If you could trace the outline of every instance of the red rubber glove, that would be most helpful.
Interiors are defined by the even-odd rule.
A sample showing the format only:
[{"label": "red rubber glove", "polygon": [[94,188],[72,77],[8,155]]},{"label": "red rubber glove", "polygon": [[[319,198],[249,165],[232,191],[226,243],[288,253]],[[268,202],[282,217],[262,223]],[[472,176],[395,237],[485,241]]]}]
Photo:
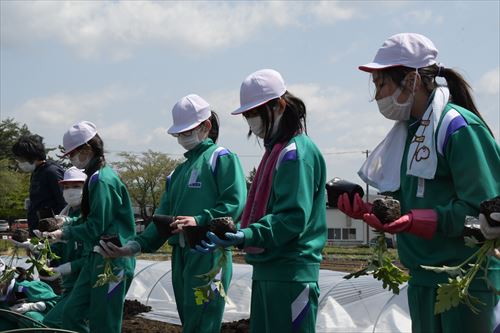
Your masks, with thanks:
[{"label": "red rubber glove", "polygon": [[372,209],[372,204],[364,202],[358,193],[355,193],[352,208],[351,203],[349,197],[347,193],[344,193],[338,197],[337,208],[345,214],[355,219],[363,219],[364,214],[371,213]]},{"label": "red rubber glove", "polygon": [[398,219],[390,223],[382,224],[378,218],[373,214],[364,214],[363,219],[366,223],[378,231],[382,231],[394,234],[394,233],[407,232],[426,239],[432,239],[432,238],[436,231],[437,225],[437,213],[431,209],[415,209],[402,216]]}]

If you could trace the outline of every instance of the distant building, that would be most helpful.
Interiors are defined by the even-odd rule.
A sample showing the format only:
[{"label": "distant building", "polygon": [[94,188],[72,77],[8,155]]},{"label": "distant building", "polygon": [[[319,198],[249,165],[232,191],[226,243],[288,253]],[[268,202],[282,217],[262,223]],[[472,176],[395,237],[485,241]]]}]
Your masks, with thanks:
[{"label": "distant building", "polygon": [[[326,206],[326,216],[328,232],[327,240],[329,245],[357,245],[368,244],[376,235],[372,228],[369,228],[368,225],[361,220],[352,219],[337,208]],[[384,196],[376,195],[369,195],[369,201],[371,202],[375,199]],[[386,234],[386,237],[392,239],[393,243],[395,243],[394,235]]]}]

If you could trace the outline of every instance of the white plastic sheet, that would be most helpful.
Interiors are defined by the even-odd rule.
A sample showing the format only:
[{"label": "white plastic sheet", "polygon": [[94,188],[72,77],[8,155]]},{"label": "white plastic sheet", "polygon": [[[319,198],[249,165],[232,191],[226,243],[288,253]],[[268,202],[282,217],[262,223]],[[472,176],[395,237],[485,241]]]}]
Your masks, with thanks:
[{"label": "white plastic sheet", "polygon": [[[320,295],[316,329],[317,333],[324,332],[411,332],[411,322],[407,305],[406,284],[402,287],[399,295],[394,295],[390,292],[382,288],[381,282],[374,279],[370,276],[365,276],[355,279],[346,280],[342,277],[347,273],[325,270],[321,270],[319,279]],[[155,320],[179,324],[171,280],[171,261],[154,261],[138,260],[136,266],[136,275],[127,295],[127,299],[135,299],[154,308],[151,312],[142,314],[143,317]],[[223,319],[225,323],[250,317],[250,307],[252,266],[243,264],[233,264],[233,277],[228,293],[228,298]]]}]

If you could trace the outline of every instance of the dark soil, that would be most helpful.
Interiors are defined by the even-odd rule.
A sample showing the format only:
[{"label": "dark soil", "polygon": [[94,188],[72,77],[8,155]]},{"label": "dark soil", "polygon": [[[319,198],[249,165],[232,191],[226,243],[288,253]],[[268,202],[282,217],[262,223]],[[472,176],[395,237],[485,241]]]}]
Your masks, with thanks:
[{"label": "dark soil", "polygon": [[21,243],[27,241],[28,239],[29,233],[27,230],[21,229],[16,229],[12,234],[12,239],[16,241]]},{"label": "dark soil", "polygon": [[215,218],[211,220],[208,227],[209,231],[213,232],[216,236],[222,239],[226,239],[225,234],[225,233],[229,232],[232,233],[236,233],[236,227],[231,217],[218,217],[220,218]]},{"label": "dark soil", "polygon": [[198,226],[187,226],[183,227],[184,234],[190,247],[194,249],[196,245],[201,245],[201,241],[204,240],[208,242],[208,237],[207,239],[206,234],[208,231],[208,226],[205,225],[201,226],[196,225]]},{"label": "dark soil", "polygon": [[53,218],[47,218],[39,220],[38,227],[39,230],[43,232],[51,232],[59,229],[59,227],[57,223],[57,220]]},{"label": "dark soil", "polygon": [[102,235],[100,239],[107,243],[110,242],[115,245],[119,247],[123,246],[122,245],[120,240],[118,236],[116,235]]},{"label": "dark soil", "polygon": [[483,201],[480,205],[480,212],[485,215],[487,221],[489,225],[493,227],[497,227],[500,226],[497,221],[493,220],[489,217],[492,212],[500,212],[500,196],[497,196],[497,197],[491,200]]},{"label": "dark soil", "polygon": [[375,216],[379,219],[382,224],[393,222],[401,216],[401,210],[399,201],[394,199],[376,199],[373,203],[372,211]]},{"label": "dark soil", "polygon": [[167,215],[162,215],[156,214],[152,216],[152,221],[156,227],[157,230],[161,237],[165,239],[169,238],[172,234],[172,229],[169,225],[175,220],[173,216]]}]

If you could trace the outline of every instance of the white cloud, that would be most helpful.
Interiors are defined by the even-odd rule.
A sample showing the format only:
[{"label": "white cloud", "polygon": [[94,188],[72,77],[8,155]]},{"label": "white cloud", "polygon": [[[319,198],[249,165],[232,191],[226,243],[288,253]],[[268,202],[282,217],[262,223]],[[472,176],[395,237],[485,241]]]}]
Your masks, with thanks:
[{"label": "white cloud", "polygon": [[180,2],[132,1],[54,1],[32,2],[2,2],[2,44],[17,44],[32,40],[57,40],[76,50],[81,57],[94,57],[106,54],[117,60],[124,59],[133,55],[135,49],[147,44],[161,45],[189,51],[206,52],[241,43],[251,38],[255,38],[254,32],[265,28],[298,25],[300,15],[309,15],[319,21],[333,23],[339,20],[346,20],[353,17],[353,10],[339,6],[336,2],[302,3],[268,2]]},{"label": "white cloud", "polygon": [[477,85],[477,92],[482,94],[493,95],[498,95],[500,91],[500,71],[499,67],[494,69],[487,72],[481,76]]},{"label": "white cloud", "polygon": [[332,24],[342,20],[347,20],[352,19],[355,15],[355,11],[351,8],[346,7],[341,5],[337,2],[333,1],[321,1],[317,3],[310,7],[310,11],[313,16],[321,22],[326,23]]}]

